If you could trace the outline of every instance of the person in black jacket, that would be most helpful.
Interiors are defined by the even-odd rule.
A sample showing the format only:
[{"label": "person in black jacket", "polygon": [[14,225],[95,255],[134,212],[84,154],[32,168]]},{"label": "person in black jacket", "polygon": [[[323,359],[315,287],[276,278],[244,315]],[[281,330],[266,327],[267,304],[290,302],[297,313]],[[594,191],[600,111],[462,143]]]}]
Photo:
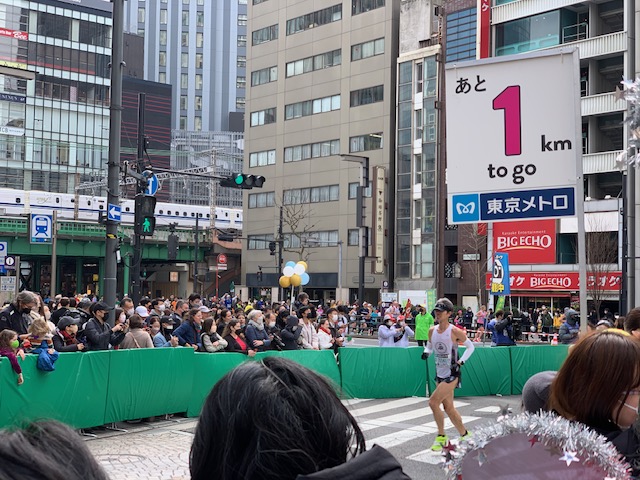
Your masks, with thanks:
[{"label": "person in black jacket", "polygon": [[57,326],[61,318],[69,314],[69,306],[70,302],[68,297],[61,297],[58,308],[51,314],[50,320],[53,324]]},{"label": "person in black jacket", "polygon": [[337,397],[333,388],[324,377],[286,358],[269,356],[255,362],[246,362],[225,375],[214,387],[205,401],[194,437],[190,461],[191,480],[233,480],[237,479],[286,480],[300,479],[409,480],[396,459],[382,447],[376,446],[370,452],[366,452],[365,438],[355,419]]},{"label": "person in black jacket", "polygon": [[17,333],[20,340],[28,336],[27,330],[32,321],[30,314],[32,310],[37,304],[37,298],[35,294],[29,291],[24,290],[17,295],[14,302],[0,312],[0,331],[7,329],[15,331]]},{"label": "person in black jacket", "polygon": [[55,350],[59,352],[74,352],[83,351],[86,346],[78,340],[77,335],[79,327],[74,318],[68,316],[64,316],[59,319],[58,325],[56,329],[56,333],[53,337],[53,345]]},{"label": "person in black jacket", "polygon": [[124,340],[127,324],[119,323],[113,327],[107,322],[107,312],[114,308],[102,302],[97,302],[92,307],[93,318],[86,323],[84,332],[87,344],[87,349],[92,351],[101,350],[108,350],[110,346],[114,346],[118,345]]},{"label": "person in black jacket", "polygon": [[299,320],[296,316],[290,315],[287,319],[285,328],[281,330],[280,335],[284,344],[283,350],[298,350],[300,347],[298,340],[301,334],[302,330],[299,324]]}]

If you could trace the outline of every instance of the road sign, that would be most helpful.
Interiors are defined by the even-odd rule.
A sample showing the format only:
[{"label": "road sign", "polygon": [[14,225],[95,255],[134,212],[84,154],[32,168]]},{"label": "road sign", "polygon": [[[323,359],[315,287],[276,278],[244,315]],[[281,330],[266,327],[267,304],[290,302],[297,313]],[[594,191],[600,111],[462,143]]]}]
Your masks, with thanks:
[{"label": "road sign", "polygon": [[510,295],[510,285],[509,262],[509,253],[495,252],[493,266],[493,274],[490,291],[492,295]]},{"label": "road sign", "polygon": [[225,254],[222,253],[218,255],[217,260],[217,269],[218,271],[222,271],[227,270],[227,258]]},{"label": "road sign", "polygon": [[2,276],[4,277],[0,277],[0,291],[5,292],[13,292],[15,291],[16,283],[16,277],[14,276]]},{"label": "road sign", "polygon": [[30,243],[34,244],[41,243],[52,243],[53,235],[53,215],[34,214],[30,214]]},{"label": "road sign", "polygon": [[447,138],[447,188],[450,223],[467,223],[575,216],[576,181],[581,174],[579,59],[577,48],[565,47],[542,52],[460,63],[446,66]]},{"label": "road sign", "polygon": [[4,261],[3,263],[4,267],[8,270],[15,269],[16,267],[16,257],[12,255],[8,255],[4,257],[2,257]]},{"label": "road sign", "polygon": [[154,196],[157,192],[159,187],[159,181],[158,177],[154,174],[151,174],[148,178],[147,189],[146,187],[145,194]]},{"label": "road sign", "polygon": [[121,220],[121,207],[120,205],[108,204],[107,215],[107,219],[111,221],[120,222]]},{"label": "road sign", "polygon": [[0,242],[0,257],[4,257],[7,255],[8,251],[8,242]]}]

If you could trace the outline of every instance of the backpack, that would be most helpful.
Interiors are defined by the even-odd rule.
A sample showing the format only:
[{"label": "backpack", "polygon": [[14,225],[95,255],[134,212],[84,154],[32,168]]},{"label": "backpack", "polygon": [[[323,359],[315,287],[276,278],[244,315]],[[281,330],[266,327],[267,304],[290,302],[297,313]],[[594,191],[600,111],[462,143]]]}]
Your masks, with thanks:
[{"label": "backpack", "polygon": [[495,327],[496,332],[502,334],[506,328],[507,328],[509,323],[509,319],[508,318],[504,318],[498,322],[496,322]]}]

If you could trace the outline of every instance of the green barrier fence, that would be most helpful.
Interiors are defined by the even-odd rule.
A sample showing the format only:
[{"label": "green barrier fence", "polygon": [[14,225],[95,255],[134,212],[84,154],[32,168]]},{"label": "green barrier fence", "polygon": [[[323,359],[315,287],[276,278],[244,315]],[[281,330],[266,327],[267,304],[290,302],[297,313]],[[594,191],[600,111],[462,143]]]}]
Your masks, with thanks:
[{"label": "green barrier fence", "polygon": [[[58,419],[78,429],[113,422],[186,411],[189,416],[198,416],[207,395],[218,380],[236,366],[251,359],[245,355],[230,353],[195,353],[189,348],[161,348],[79,353],[61,353],[54,372],[42,372],[36,368],[37,357],[29,355],[22,365],[25,383],[20,386],[7,358],[0,357],[0,427],[20,424],[26,421],[43,418]],[[435,388],[435,366],[432,359],[426,362],[421,359],[422,347],[403,348],[345,348],[340,350],[338,366],[331,351],[303,351],[267,352],[256,355],[256,361],[270,354],[291,359],[325,376],[348,398],[386,398],[424,396]],[[501,395],[520,394],[524,384],[530,376],[540,371],[559,368],[567,353],[567,346],[512,347],[477,348],[468,363],[463,367],[462,388],[456,390],[456,396]]]},{"label": "green barrier fence", "polygon": [[340,350],[340,367],[343,395],[348,398],[394,398],[416,396],[426,396],[426,362],[420,358],[424,348],[418,347],[407,348],[345,348]]}]

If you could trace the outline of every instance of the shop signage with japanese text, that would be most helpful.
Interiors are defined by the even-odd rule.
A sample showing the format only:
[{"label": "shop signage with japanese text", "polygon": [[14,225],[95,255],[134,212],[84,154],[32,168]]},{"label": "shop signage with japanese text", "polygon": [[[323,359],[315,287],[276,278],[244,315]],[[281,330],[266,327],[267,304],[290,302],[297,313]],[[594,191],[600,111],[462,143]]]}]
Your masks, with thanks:
[{"label": "shop signage with japanese text", "polygon": [[493,250],[509,253],[509,264],[556,264],[556,220],[549,219],[532,221],[495,223],[493,227]]}]

